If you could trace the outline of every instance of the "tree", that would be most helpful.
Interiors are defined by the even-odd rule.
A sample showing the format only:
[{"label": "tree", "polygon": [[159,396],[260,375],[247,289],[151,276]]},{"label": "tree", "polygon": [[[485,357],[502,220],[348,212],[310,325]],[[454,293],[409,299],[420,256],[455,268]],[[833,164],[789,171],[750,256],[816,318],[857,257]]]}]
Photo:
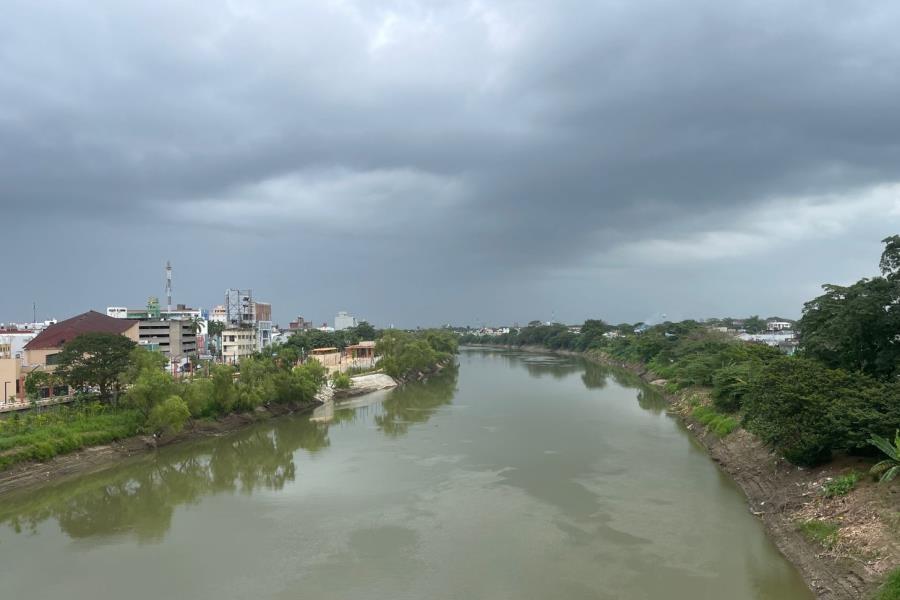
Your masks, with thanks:
[{"label": "tree", "polygon": [[885,248],[879,263],[884,277],[864,278],[849,286],[827,284],[823,286],[824,294],[806,303],[799,323],[801,348],[809,356],[820,360],[830,367],[862,371],[881,378],[890,378],[900,371],[900,269],[900,236],[892,236],[884,239]]},{"label": "tree", "polygon": [[184,425],[190,417],[190,412],[186,402],[180,397],[175,395],[171,395],[163,401],[154,406],[149,416],[147,425],[148,429],[158,436],[165,432],[177,433],[183,429]]},{"label": "tree", "polygon": [[[215,321],[209,320],[207,326],[207,331],[210,338],[216,339],[220,339],[222,334],[226,328],[226,324],[220,321]],[[217,344],[217,353],[221,356],[221,344]]]},{"label": "tree", "polygon": [[131,350],[136,346],[135,342],[121,335],[102,332],[83,333],[65,344],[59,355],[57,371],[65,382],[72,387],[95,386],[99,389],[101,400],[108,400],[113,387],[117,387],[118,378],[128,368]]},{"label": "tree", "polygon": [[354,329],[354,334],[361,340],[374,340],[377,335],[376,329],[366,321],[361,321]]},{"label": "tree", "polygon": [[871,468],[871,473],[880,477],[881,483],[887,483],[894,479],[900,472],[900,430],[896,430],[893,443],[882,437],[874,434],[870,439],[870,443],[875,446],[888,457]]},{"label": "tree", "polygon": [[175,390],[175,383],[171,375],[161,369],[151,367],[142,370],[126,393],[125,400],[127,405],[140,411],[145,419],[149,419],[155,407],[173,394]]}]

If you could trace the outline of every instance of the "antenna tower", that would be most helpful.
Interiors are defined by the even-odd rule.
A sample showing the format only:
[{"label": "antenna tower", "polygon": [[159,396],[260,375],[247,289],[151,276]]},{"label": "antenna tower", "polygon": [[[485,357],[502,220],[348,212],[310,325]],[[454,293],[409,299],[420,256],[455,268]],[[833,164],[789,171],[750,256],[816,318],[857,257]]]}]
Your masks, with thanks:
[{"label": "antenna tower", "polygon": [[167,300],[167,308],[170,313],[172,309],[172,269],[170,261],[167,261],[166,268],[166,283],[165,288]]}]

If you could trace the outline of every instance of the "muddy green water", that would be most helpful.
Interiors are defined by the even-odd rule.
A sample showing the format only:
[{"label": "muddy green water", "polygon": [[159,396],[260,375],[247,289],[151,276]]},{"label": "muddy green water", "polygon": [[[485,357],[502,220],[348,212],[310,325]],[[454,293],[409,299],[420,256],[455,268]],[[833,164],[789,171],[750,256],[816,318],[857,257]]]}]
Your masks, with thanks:
[{"label": "muddy green water", "polygon": [[477,350],[462,351],[459,369],[423,384],[369,396],[332,411],[320,409],[314,417],[285,418],[221,437],[168,448],[97,474],[0,499],[0,598],[21,600],[186,599],[633,599],[802,599],[811,597],[794,569],[779,554],[748,510],[741,494],[665,410],[664,401],[626,375],[575,359]]}]

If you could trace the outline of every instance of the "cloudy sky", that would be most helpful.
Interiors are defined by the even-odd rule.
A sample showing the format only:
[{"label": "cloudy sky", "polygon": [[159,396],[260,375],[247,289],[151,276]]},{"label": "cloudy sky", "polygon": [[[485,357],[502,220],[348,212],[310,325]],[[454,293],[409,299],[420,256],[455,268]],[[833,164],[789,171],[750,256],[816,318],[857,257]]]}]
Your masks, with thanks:
[{"label": "cloudy sky", "polygon": [[823,282],[843,283],[876,273],[881,238],[900,231],[900,2],[843,0],[771,1],[380,0],[128,2],[108,0],[42,2],[11,0],[0,18],[0,203],[5,263],[0,321],[30,319],[33,300],[41,318],[63,318],[90,308],[144,304],[149,295],[163,296],[164,264],[173,261],[175,301],[210,307],[231,287],[252,288],[283,324],[298,314],[322,321],[345,309],[381,325],[476,324],[550,319],[577,323],[589,316],[618,321],[752,314],[795,316]]}]

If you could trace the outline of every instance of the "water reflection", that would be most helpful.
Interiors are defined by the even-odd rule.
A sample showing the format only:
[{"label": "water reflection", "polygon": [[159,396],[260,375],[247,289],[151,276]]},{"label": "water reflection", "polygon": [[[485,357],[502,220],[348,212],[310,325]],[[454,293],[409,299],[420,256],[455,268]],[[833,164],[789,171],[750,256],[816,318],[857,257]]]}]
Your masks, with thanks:
[{"label": "water reflection", "polygon": [[327,429],[304,418],[287,418],[262,426],[257,426],[225,436],[164,449],[152,457],[40,490],[8,498],[0,509],[0,522],[9,526],[16,532],[36,532],[37,525],[50,518],[56,519],[63,531],[73,538],[130,534],[141,542],[159,541],[169,529],[175,506],[198,502],[202,496],[219,493],[250,493],[258,489],[279,490],[296,476],[294,453],[302,449],[314,454],[329,445]]},{"label": "water reflection", "polygon": [[[306,417],[287,417],[222,436],[162,449],[157,454],[92,475],[88,475],[50,487],[9,497],[0,505],[0,524],[6,524],[17,532],[35,532],[41,522],[54,518],[63,531],[74,539],[129,534],[140,542],[159,542],[169,529],[175,508],[180,505],[197,503],[204,496],[222,493],[251,493],[259,489],[280,490],[298,474],[294,455],[300,449],[314,454],[330,446],[327,424],[313,421]],[[453,366],[425,383],[410,384],[390,393],[374,420],[380,430],[392,438],[404,435],[412,424],[426,422],[440,406],[450,403],[455,392],[458,370]],[[371,416],[368,405],[349,408],[335,408],[331,425],[348,423]]]},{"label": "water reflection", "polygon": [[[131,535],[140,542],[155,542],[161,540],[170,527],[174,510],[179,505],[197,503],[204,496],[223,493],[251,493],[258,489],[279,490],[297,477],[296,452],[300,450],[316,453],[330,446],[328,427],[371,419],[379,430],[391,439],[403,436],[415,425],[425,423],[442,407],[451,404],[457,389],[458,368],[454,366],[425,382],[408,384],[389,393],[379,407],[363,405],[344,407],[336,405],[329,423],[315,422],[306,417],[284,418],[227,435],[164,449],[155,454],[118,467],[39,490],[8,497],[0,508],[0,524],[6,524],[17,532],[34,532],[41,522],[54,518],[63,531],[73,538]],[[623,387],[639,387],[638,400],[642,408],[655,412],[665,410],[665,399],[631,373],[578,359],[504,353],[504,359],[525,367],[532,377],[548,375],[558,379],[578,372],[586,389],[603,389],[610,380]]]},{"label": "water reflection", "polygon": [[411,425],[427,422],[441,406],[450,404],[457,389],[458,367],[454,365],[446,369],[426,382],[418,382],[405,385],[393,391],[383,402],[383,412],[374,417],[376,425],[389,437],[398,437],[406,434]]}]

